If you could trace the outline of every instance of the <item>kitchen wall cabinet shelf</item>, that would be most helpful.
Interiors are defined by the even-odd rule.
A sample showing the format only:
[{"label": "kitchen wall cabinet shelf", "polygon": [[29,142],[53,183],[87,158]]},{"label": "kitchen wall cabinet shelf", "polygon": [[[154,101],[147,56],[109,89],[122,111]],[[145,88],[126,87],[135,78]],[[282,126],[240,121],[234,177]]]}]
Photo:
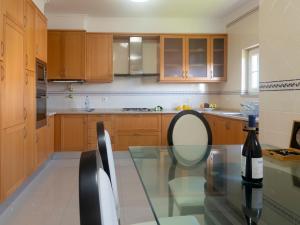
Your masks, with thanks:
[{"label": "kitchen wall cabinet shelf", "polygon": [[56,30],[49,30],[48,33],[48,80],[85,80],[86,78],[85,73],[86,75],[86,31],[78,31]]},{"label": "kitchen wall cabinet shelf", "polygon": [[215,82],[226,81],[227,59],[227,35],[161,35],[160,40],[160,82],[180,83],[199,82]]}]

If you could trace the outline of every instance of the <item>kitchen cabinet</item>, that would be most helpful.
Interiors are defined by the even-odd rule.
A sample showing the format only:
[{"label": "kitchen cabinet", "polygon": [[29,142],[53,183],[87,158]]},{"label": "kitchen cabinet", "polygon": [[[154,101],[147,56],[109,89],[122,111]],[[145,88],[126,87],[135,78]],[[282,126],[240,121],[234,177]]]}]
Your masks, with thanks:
[{"label": "kitchen cabinet", "polygon": [[97,122],[102,121],[104,124],[105,129],[109,132],[113,150],[114,148],[114,144],[115,140],[114,133],[114,125],[113,116],[111,115],[88,115],[88,132],[87,130],[88,136],[88,148],[89,150],[93,150],[97,149],[97,133],[96,126]]},{"label": "kitchen cabinet", "polygon": [[1,108],[0,112],[1,116],[1,128],[7,128],[15,126],[24,123],[25,112],[23,95],[24,95],[25,72],[24,67],[24,48],[23,30],[7,17],[4,24],[5,30],[5,49],[10,51],[5,51],[5,56],[3,72],[1,76]]},{"label": "kitchen cabinet", "polygon": [[161,145],[165,146],[168,145],[168,141],[167,138],[169,126],[171,122],[175,115],[176,114],[162,114],[162,121],[161,138]]},{"label": "kitchen cabinet", "polygon": [[55,141],[56,151],[83,151],[87,150],[87,136],[88,138],[87,131],[87,115],[60,115],[56,118],[55,123],[55,133],[58,129],[60,135],[59,136],[55,134]]},{"label": "kitchen cabinet", "polygon": [[5,15],[21,27],[23,27],[24,19],[24,0],[3,0],[4,2]]},{"label": "kitchen cabinet", "polygon": [[26,72],[24,98],[25,108],[26,112],[25,121],[25,142],[24,146],[25,158],[24,156],[25,164],[25,171],[27,176],[29,176],[33,173],[36,168],[37,162],[36,136],[36,107],[35,103],[36,91],[35,77],[35,73],[32,71],[27,70]]},{"label": "kitchen cabinet", "polygon": [[111,34],[87,33],[86,42],[86,55],[87,59],[86,72],[86,80],[89,82],[99,82],[103,83],[108,82],[112,82],[113,80],[113,50],[112,48],[113,44],[113,35]]},{"label": "kitchen cabinet", "polygon": [[49,118],[48,116],[47,132],[47,136],[48,144],[47,148],[48,152],[48,156],[52,156],[51,155],[54,151],[54,129],[55,125],[54,122],[55,124],[54,116],[50,116]]},{"label": "kitchen cabinet", "polygon": [[161,145],[161,114],[136,114],[132,115],[126,114],[128,115],[116,115],[114,121],[115,119],[115,149],[119,151],[128,150],[128,146],[154,146]]},{"label": "kitchen cabinet", "polygon": [[205,118],[207,119],[212,131],[213,143],[214,145],[231,144],[244,144],[246,137],[247,133],[243,131],[243,129],[246,124],[246,122],[241,120],[228,118],[209,114],[205,114]]},{"label": "kitchen cabinet", "polygon": [[85,80],[86,56],[86,31],[64,31],[52,30],[48,31],[48,35],[49,39],[48,43],[49,55],[50,60],[48,64],[48,80]]},{"label": "kitchen cabinet", "polygon": [[35,41],[36,45],[35,49],[36,57],[41,60],[45,62],[47,62],[47,21],[46,17],[42,14],[36,6],[35,23]]},{"label": "kitchen cabinet", "polygon": [[37,153],[37,165],[40,166],[47,160],[48,156],[48,127],[46,126],[44,126],[40,128],[36,131]]},{"label": "kitchen cabinet", "polygon": [[215,35],[217,36],[209,35],[162,35],[160,38],[160,66],[161,64],[160,79],[161,82],[178,82],[182,83],[189,82],[217,82],[226,80],[227,58],[227,35]]},{"label": "kitchen cabinet", "polygon": [[3,25],[4,19],[4,0],[0,0],[0,60],[3,60],[4,54],[4,29]]},{"label": "kitchen cabinet", "polygon": [[25,66],[27,70],[34,71],[35,69],[35,11],[36,9],[34,4],[33,4],[31,0],[26,0],[25,3],[25,14],[24,18],[25,36],[24,34],[25,42]]},{"label": "kitchen cabinet", "polygon": [[24,142],[25,128],[24,124],[20,124],[9,128],[2,129],[1,132],[1,179],[1,199],[3,200],[9,196],[16,191],[19,186],[21,185],[25,178],[24,163]]}]

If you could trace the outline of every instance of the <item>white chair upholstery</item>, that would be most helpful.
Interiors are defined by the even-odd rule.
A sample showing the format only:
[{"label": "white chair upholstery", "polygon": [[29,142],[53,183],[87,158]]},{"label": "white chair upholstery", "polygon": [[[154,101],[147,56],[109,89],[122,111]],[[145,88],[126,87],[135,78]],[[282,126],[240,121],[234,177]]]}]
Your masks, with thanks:
[{"label": "white chair upholstery", "polygon": [[[102,168],[100,168],[98,174],[99,193],[101,216],[101,224],[106,225],[119,225],[114,197],[114,195],[110,181],[108,176]],[[176,216],[176,217],[172,217],[160,218],[159,220],[161,225],[200,225],[195,216]],[[151,222],[140,223],[134,225],[156,225],[158,224],[154,221],[149,221]]]},{"label": "white chair upholstery", "polygon": [[120,218],[120,208],[119,197],[118,193],[117,180],[115,168],[115,164],[114,162],[112,146],[110,137],[109,133],[105,130],[105,141],[106,145],[107,155],[109,166],[110,178],[114,195],[116,206],[116,207],[118,218]]}]

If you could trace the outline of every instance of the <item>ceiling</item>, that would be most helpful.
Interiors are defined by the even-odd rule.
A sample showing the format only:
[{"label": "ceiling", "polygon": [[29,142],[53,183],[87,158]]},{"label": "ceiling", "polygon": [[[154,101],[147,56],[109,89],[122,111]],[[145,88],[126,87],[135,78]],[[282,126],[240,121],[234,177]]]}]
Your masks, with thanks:
[{"label": "ceiling", "polygon": [[109,17],[169,17],[198,18],[202,17],[219,18],[223,18],[236,9],[246,4],[250,0],[148,0],[148,2],[140,3],[131,2],[130,0],[48,0],[45,7],[46,13],[63,14],[86,14],[90,16]]}]

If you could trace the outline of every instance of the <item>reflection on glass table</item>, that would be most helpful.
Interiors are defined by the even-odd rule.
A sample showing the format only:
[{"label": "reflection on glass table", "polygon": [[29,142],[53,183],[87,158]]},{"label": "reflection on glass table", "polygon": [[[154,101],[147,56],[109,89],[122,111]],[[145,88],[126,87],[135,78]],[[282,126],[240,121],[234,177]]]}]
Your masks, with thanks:
[{"label": "reflection on glass table", "polygon": [[246,217],[251,217],[251,224],[266,224],[279,225],[300,224],[300,181],[300,166],[299,162],[281,162],[264,156],[264,178],[262,187],[251,187],[243,185],[240,173],[240,169],[241,145],[225,145],[223,146],[189,146],[157,147],[130,147],[129,151],[131,155],[158,224],[161,218],[189,215],[195,216],[201,225],[222,224],[247,224]]}]

